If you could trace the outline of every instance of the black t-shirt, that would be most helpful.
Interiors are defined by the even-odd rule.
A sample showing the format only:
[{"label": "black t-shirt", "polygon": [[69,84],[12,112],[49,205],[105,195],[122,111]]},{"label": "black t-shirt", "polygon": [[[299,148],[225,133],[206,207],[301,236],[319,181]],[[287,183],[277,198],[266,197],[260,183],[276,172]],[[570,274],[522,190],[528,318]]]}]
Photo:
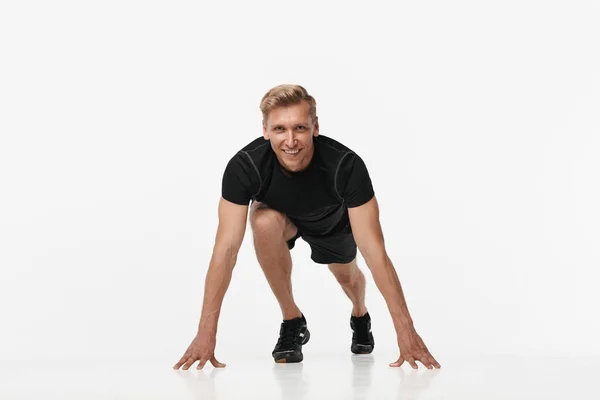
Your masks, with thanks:
[{"label": "black t-shirt", "polygon": [[354,152],[340,143],[326,136],[313,137],[314,153],[310,163],[303,171],[291,172],[283,169],[271,147],[270,142],[261,137],[254,140],[232,157],[225,170],[222,182],[222,196],[228,201],[245,206],[252,200],[260,201],[266,205],[287,215],[303,234],[311,236],[324,236],[344,231],[349,231],[348,207],[357,207],[367,202],[375,195],[369,174],[363,160]]}]

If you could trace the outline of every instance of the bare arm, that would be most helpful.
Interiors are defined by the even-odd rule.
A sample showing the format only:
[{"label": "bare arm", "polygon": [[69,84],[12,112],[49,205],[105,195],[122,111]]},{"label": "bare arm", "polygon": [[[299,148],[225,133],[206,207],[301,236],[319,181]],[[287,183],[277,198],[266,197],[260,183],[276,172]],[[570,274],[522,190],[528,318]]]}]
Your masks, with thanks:
[{"label": "bare arm", "polygon": [[213,251],[205,281],[205,285],[203,305],[199,326],[199,330],[207,330],[216,335],[219,315],[223,300],[230,283],[233,269],[237,260],[237,255],[245,233],[248,207],[235,204],[221,198],[218,210],[219,222]]},{"label": "bare arm", "polygon": [[435,360],[414,328],[412,319],[409,312],[399,278],[393,265],[386,252],[384,238],[379,219],[379,210],[377,201],[374,196],[370,201],[358,207],[348,209],[350,221],[354,237],[358,247],[372,273],[375,283],[385,299],[393,321],[397,334],[398,343],[401,354],[398,360],[389,366],[400,366],[406,360],[413,368],[417,368],[416,360],[420,361],[427,368],[440,368],[439,363]]},{"label": "bare arm", "polygon": [[407,329],[412,329],[413,322],[408,310],[400,282],[394,267],[386,252],[383,234],[379,220],[379,208],[375,197],[361,207],[349,208],[349,216],[355,240],[373,276],[375,282],[386,302],[394,323],[395,328],[398,334]]},{"label": "bare arm", "polygon": [[173,368],[178,369],[182,366],[186,371],[194,362],[199,361],[197,369],[202,369],[208,360],[212,363],[214,367],[225,367],[225,364],[219,362],[215,357],[214,352],[216,344],[216,335],[221,306],[232,276],[232,272],[237,260],[237,255],[244,237],[248,212],[248,206],[237,205],[221,198],[218,209],[219,223],[212,255],[206,277],[202,312],[196,336],[180,360]]}]

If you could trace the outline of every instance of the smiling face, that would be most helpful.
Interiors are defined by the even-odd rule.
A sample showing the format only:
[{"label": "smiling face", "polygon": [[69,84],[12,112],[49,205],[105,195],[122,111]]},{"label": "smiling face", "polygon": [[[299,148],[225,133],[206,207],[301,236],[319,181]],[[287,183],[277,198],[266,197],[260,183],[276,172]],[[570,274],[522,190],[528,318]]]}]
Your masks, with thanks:
[{"label": "smiling face", "polygon": [[275,108],[269,112],[267,120],[263,120],[263,134],[265,139],[270,141],[273,150],[280,164],[286,169],[293,172],[297,172],[306,168],[309,164],[314,153],[314,148],[313,137],[318,136],[319,132],[318,117],[311,118],[310,113],[310,106],[305,100],[297,104]]}]

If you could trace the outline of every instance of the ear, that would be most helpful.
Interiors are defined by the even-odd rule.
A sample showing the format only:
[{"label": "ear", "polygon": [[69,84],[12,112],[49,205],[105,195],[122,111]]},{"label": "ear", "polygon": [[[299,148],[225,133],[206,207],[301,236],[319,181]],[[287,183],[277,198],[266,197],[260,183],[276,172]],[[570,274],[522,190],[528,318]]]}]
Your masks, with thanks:
[{"label": "ear", "polygon": [[266,121],[263,120],[262,122],[263,132],[263,136],[265,140],[269,140],[269,134],[267,130],[267,126]]},{"label": "ear", "polygon": [[313,129],[313,136],[315,137],[319,136],[319,127],[318,118],[316,115]]}]

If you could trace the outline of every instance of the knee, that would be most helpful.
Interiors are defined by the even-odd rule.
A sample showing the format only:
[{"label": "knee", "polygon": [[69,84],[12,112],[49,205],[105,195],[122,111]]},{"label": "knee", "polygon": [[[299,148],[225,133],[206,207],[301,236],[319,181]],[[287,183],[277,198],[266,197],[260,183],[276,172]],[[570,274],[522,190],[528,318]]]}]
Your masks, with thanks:
[{"label": "knee", "polygon": [[355,280],[355,279],[351,274],[347,273],[343,274],[340,274],[336,275],[336,279],[340,285],[345,286],[352,286]]},{"label": "knee", "polygon": [[267,208],[261,208],[254,211],[251,216],[250,221],[252,228],[254,232],[259,232],[262,234],[283,234],[285,226],[285,219],[283,214],[275,210]]},{"label": "knee", "polygon": [[339,284],[343,286],[353,286],[361,277],[362,273],[355,264],[347,265],[347,268],[342,269],[338,268],[332,269],[335,277]]}]

